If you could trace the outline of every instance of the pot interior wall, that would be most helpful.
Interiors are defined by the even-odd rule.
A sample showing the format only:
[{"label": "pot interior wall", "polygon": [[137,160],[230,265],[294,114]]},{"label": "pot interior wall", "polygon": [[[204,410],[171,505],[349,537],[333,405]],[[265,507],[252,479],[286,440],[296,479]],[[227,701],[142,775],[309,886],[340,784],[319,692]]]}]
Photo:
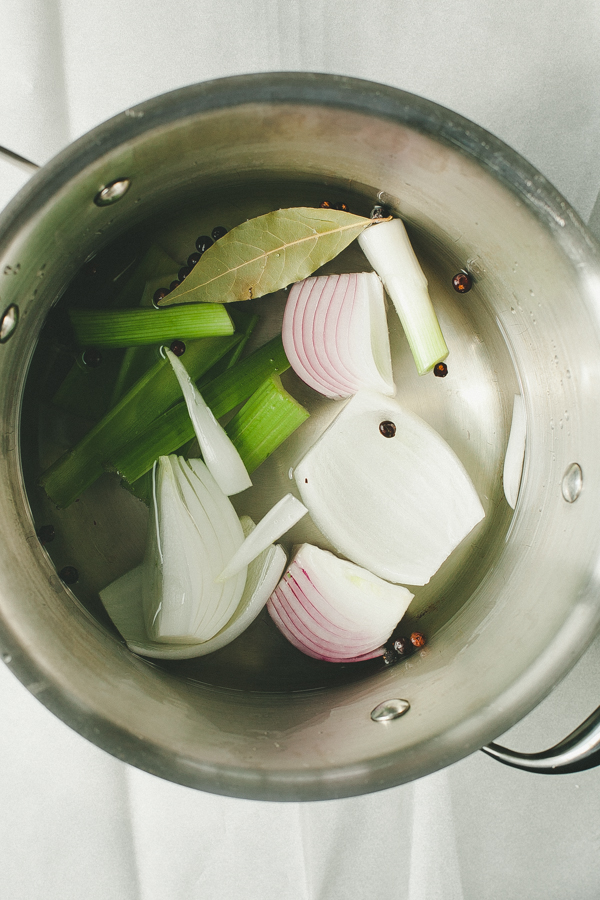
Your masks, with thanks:
[{"label": "pot interior wall", "polygon": [[[13,627],[48,680],[59,684],[71,712],[58,711],[92,739],[135,764],[172,779],[219,792],[286,799],[338,796],[390,786],[447,764],[497,735],[538,701],[583,648],[582,631],[592,636],[598,613],[593,597],[598,540],[590,503],[600,474],[594,451],[600,436],[593,384],[599,376],[600,345],[594,304],[597,287],[556,238],[561,226],[542,216],[465,152],[389,119],[341,109],[255,103],[197,115],[147,132],[84,166],[36,218],[28,236],[8,250],[32,279],[44,264],[50,272],[34,300],[24,276],[18,297],[32,311],[20,358],[30,352],[44,314],[61,294],[65,304],[78,290],[95,290],[87,258],[93,253],[99,279],[113,277],[136,246],[154,239],[183,263],[198,235],[280,207],[344,200],[354,212],[366,215],[377,200],[405,219],[450,349],[448,378],[419,377],[392,309],[389,318],[398,399],[432,425],[457,452],[477,488],[487,516],[426,586],[418,589],[405,626],[425,633],[428,647],[408,661],[386,669],[379,661],[350,667],[325,664],[302,656],[279,635],[265,613],[231,646],[203,659],[160,665],[128,653],[100,605],[98,590],[140,561],[148,509],[107,474],[67,510],[56,510],[36,485],[41,470],[66,449],[88,424],[58,411],[51,401],[58,370],[53,336],[42,336],[30,370],[23,409],[21,447],[27,494],[35,527],[53,523],[57,537],[44,551],[31,543],[32,523],[24,507],[20,527],[29,536],[34,582],[27,604],[7,600]],[[312,412],[296,436],[256,472],[256,490],[235,502],[257,520],[292,485],[288,472],[335,414],[335,405],[319,399],[290,372],[283,376],[287,389]],[[525,477],[515,515],[504,499],[501,478],[514,394],[523,391],[529,416]],[[263,318],[253,340],[257,346],[279,328],[286,292],[251,303]],[[74,565],[81,575],[72,590],[55,587],[51,611],[34,612],[52,571]],[[371,708],[390,697],[406,697],[413,707],[407,716],[383,726],[370,721]],[[101,210],[90,202],[100,185],[126,175],[133,185],[121,202]],[[576,504],[564,503],[561,476],[572,461],[583,466],[586,489]],[[369,267],[357,246],[352,246],[322,271],[362,271]],[[450,278],[463,268],[474,274],[474,290],[462,297],[453,291]],[[309,539],[328,545],[305,521],[292,532],[287,545]]]}]

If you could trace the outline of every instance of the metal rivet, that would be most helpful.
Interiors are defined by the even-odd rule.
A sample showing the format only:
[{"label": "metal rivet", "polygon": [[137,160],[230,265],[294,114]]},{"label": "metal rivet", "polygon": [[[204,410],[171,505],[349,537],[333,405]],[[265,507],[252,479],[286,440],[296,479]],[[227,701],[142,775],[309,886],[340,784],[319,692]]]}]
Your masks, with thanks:
[{"label": "metal rivet", "polygon": [[381,722],[390,721],[403,715],[410,709],[410,705],[409,701],[402,699],[390,699],[381,703],[372,710],[371,715],[371,719],[376,722]]},{"label": "metal rivet", "polygon": [[11,337],[17,327],[19,316],[19,307],[13,304],[6,309],[0,321],[0,343],[3,343]]},{"label": "metal rivet", "polygon": [[131,184],[130,179],[118,179],[108,184],[100,190],[94,199],[94,203],[99,206],[106,206],[116,202],[122,198],[128,190]]},{"label": "metal rivet", "polygon": [[562,493],[564,498],[567,502],[572,503],[577,500],[582,490],[583,484],[583,476],[581,467],[576,462],[569,466],[564,475],[562,481]]}]

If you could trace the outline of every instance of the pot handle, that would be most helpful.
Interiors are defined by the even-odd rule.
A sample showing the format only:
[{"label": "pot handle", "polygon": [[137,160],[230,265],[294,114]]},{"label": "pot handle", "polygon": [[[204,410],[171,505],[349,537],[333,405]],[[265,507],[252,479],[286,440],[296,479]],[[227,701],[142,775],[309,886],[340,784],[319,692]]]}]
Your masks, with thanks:
[{"label": "pot handle", "polygon": [[546,751],[531,754],[519,753],[492,743],[482,748],[483,752],[506,765],[541,774],[563,774],[583,771],[600,765],[600,706],[587,719],[564,739]]}]

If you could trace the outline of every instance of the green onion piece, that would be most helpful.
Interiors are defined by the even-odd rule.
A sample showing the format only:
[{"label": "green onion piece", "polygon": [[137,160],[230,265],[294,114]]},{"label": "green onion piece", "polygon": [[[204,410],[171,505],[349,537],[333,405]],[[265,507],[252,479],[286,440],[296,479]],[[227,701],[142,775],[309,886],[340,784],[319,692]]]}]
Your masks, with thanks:
[{"label": "green onion piece", "polygon": [[[160,359],[73,449],[64,454],[42,475],[41,482],[51,500],[62,508],[69,505],[111,465],[118,449],[130,441],[136,441],[148,423],[161,414],[180,398],[181,392],[177,379],[168,360]],[[226,337],[215,337],[188,344],[186,351],[186,362],[191,376],[195,381],[200,377],[240,340],[239,334]]]},{"label": "green onion piece", "polygon": [[228,424],[225,430],[239,453],[250,474],[300,426],[309,416],[308,411],[295,400],[284,388],[278,375],[273,375],[266,379]]},{"label": "green onion piece", "polygon": [[125,350],[117,377],[115,381],[108,408],[115,406],[119,401],[144,373],[148,371],[158,358],[159,350],[157,345],[130,347]]},{"label": "green onion piece", "polygon": [[120,351],[107,350],[102,352],[102,363],[96,367],[87,366],[79,361],[75,361],[51,400],[53,404],[72,414],[90,419],[97,420],[106,413],[111,406],[113,387],[118,375],[122,355]]},{"label": "green onion piece", "polygon": [[231,335],[234,331],[233,323],[223,304],[196,304],[177,307],[164,311],[140,309],[116,310],[96,310],[70,309],[69,315],[76,339],[81,346],[104,347],[130,347],[170,341],[174,339],[186,340],[204,337]]},{"label": "green onion piece", "polygon": [[240,325],[237,320],[238,316],[234,316],[234,324],[236,325],[236,329],[242,331],[242,339],[232,353],[227,363],[227,368],[231,368],[237,363],[253,331],[261,318],[257,315],[250,315],[244,328],[240,328]]},{"label": "green onion piece", "polygon": [[[134,482],[153,467],[156,458],[173,453],[195,436],[185,402],[181,402],[153,421],[148,419],[143,430],[136,434],[135,439],[115,450],[112,460],[115,469],[129,482]],[[201,388],[203,397],[217,419],[223,416],[248,399],[271,374],[283,372],[290,367],[283,348],[281,337],[277,336],[233,367],[226,370]]]}]

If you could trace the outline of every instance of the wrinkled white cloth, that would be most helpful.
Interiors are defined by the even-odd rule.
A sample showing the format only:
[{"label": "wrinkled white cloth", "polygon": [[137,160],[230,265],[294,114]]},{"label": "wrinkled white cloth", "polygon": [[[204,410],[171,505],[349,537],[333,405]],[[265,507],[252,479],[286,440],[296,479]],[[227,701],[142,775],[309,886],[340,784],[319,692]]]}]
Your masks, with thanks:
[{"label": "wrinkled white cloth", "polygon": [[[600,881],[598,771],[549,779],[502,767],[480,753],[426,779],[377,794],[344,800],[301,804],[261,803],[208,795],[165,782],[122,764],[69,730],[0,666],[0,897],[10,900],[200,900],[211,896],[224,900],[371,900],[503,900],[507,898],[596,900]],[[516,148],[553,181],[586,220],[591,213],[600,233],[600,157],[600,14],[596,0],[542,1],[530,6],[511,0],[370,0],[227,0],[219,5],[200,0],[98,0],[90,5],[73,0],[0,0],[0,145],[42,164],[63,146],[108,117],[156,94],[201,80],[245,72],[291,70],[331,72],[378,80],[425,96],[471,118]],[[582,721],[598,704],[594,686],[600,683],[600,644],[598,640],[552,696],[501,740],[528,752],[550,746]],[[0,205],[6,203],[29,176],[0,158]]]}]

